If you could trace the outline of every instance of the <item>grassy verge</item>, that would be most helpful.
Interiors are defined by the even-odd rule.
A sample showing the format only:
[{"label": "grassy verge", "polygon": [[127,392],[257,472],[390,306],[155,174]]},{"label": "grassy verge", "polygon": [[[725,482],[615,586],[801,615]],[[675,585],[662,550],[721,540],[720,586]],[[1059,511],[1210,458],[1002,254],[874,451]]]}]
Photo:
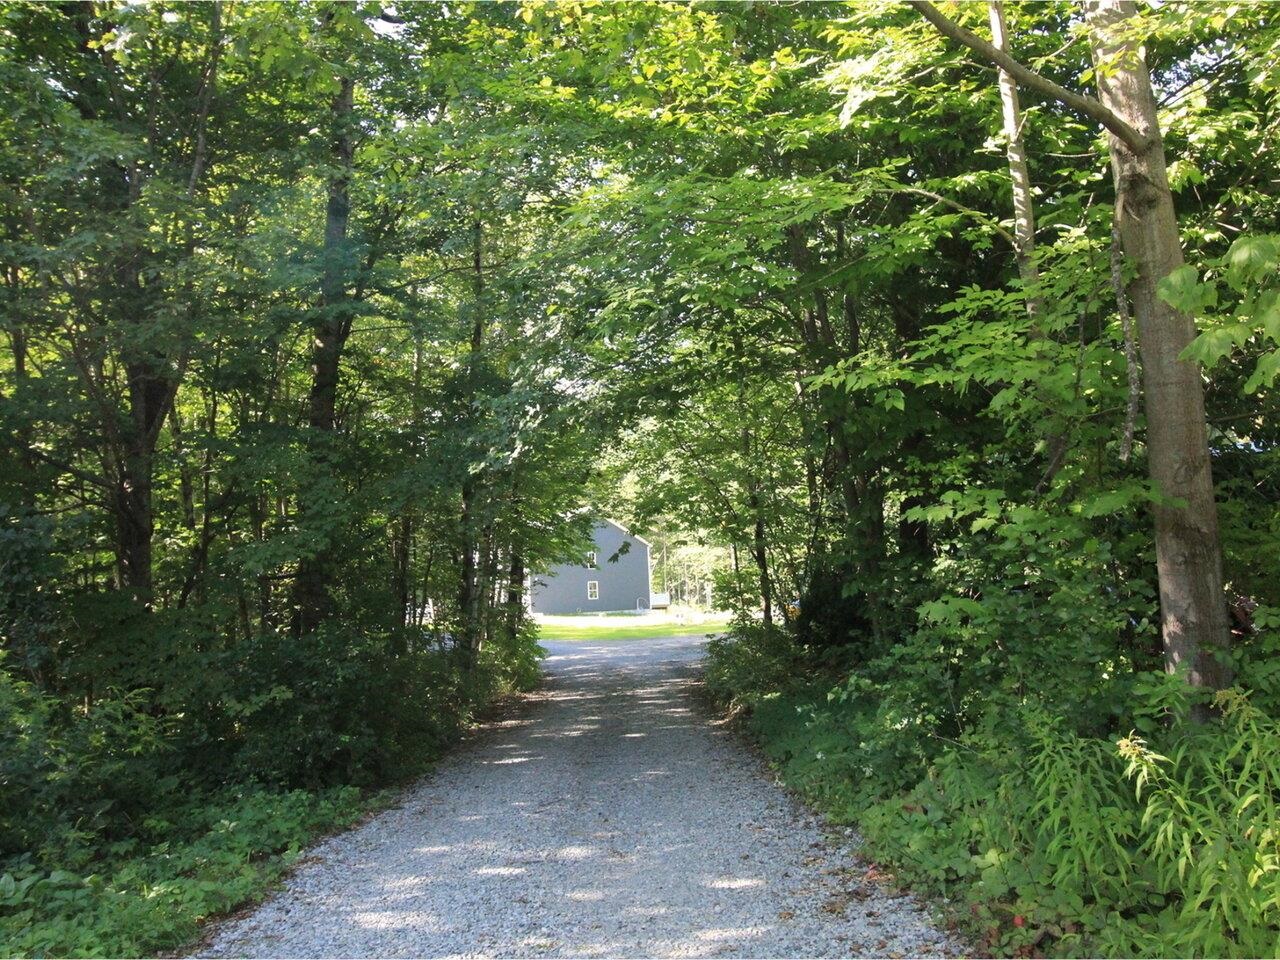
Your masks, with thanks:
[{"label": "grassy verge", "polygon": [[539,639],[547,641],[604,641],[701,635],[723,632],[728,626],[728,620],[717,620],[701,623],[635,624],[621,625],[611,622],[588,623],[571,625],[560,623],[542,624],[539,628]]}]

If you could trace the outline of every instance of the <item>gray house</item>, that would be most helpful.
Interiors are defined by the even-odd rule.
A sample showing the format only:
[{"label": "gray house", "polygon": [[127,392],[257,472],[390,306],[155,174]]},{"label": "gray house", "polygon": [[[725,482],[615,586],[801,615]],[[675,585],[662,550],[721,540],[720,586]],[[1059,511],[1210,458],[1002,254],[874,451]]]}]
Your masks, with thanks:
[{"label": "gray house", "polygon": [[530,610],[535,613],[562,614],[648,609],[650,605],[650,544],[642,538],[628,533],[617,523],[607,520],[597,522],[593,530],[594,547],[579,563],[555,565],[547,573],[533,576],[528,594]]}]

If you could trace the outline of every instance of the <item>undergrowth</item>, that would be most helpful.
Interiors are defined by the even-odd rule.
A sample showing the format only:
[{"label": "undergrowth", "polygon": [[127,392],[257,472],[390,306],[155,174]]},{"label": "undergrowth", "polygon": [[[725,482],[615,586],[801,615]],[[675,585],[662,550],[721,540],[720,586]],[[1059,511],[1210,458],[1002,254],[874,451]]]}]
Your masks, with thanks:
[{"label": "undergrowth", "polygon": [[155,691],[108,691],[95,703],[72,707],[0,668],[0,956],[138,957],[179,948],[196,936],[204,920],[258,899],[318,835],[347,827],[390,795],[383,788],[419,774],[455,740],[483,706],[504,691],[531,687],[539,673],[539,653],[531,628],[469,668],[448,652],[428,648],[387,659],[376,644],[312,637],[306,642],[330,655],[322,666],[265,643],[260,658],[204,674],[209,696],[201,711],[165,712]]},{"label": "undergrowth", "polygon": [[[1270,687],[1264,684],[1252,696],[1233,689],[1216,695],[1213,720],[1199,726],[1186,721],[1195,696],[1180,678],[1154,673],[1138,678],[1121,735],[1087,735],[1032,696],[1014,704],[997,699],[959,728],[943,716],[911,713],[900,696],[907,680],[881,681],[872,666],[840,671],[780,631],[744,622],[731,635],[712,641],[707,666],[708,688],[722,702],[746,709],[746,725],[789,784],[837,822],[858,824],[873,858],[892,867],[903,881],[952,903],[954,919],[982,951],[999,955],[1276,957],[1280,949],[1280,726],[1268,710]],[[1241,676],[1257,677],[1256,664],[1242,663]]]},{"label": "undergrowth", "polygon": [[8,860],[0,877],[0,956],[139,957],[180,947],[196,936],[202,920],[258,898],[296,859],[303,848],[318,835],[351,825],[370,805],[372,800],[356,787],[282,791],[251,787],[210,796],[193,795],[187,803],[161,811],[140,825],[137,835],[98,852],[87,846],[65,851],[65,867],[50,869],[45,861],[27,855]]}]

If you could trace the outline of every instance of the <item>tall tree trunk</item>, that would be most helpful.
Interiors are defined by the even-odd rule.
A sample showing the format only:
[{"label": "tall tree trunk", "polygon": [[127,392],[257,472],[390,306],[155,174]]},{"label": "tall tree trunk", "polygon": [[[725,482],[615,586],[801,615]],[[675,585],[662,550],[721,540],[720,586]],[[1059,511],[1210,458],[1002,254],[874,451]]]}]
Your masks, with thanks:
[{"label": "tall tree trunk", "polygon": [[[480,572],[478,564],[482,558],[478,557],[477,502],[480,495],[480,483],[476,474],[469,471],[462,485],[461,537],[462,561],[458,600],[461,641],[469,663],[473,663],[480,639],[479,604]],[[467,387],[469,399],[474,400],[479,387],[479,368],[485,331],[482,300],[484,292],[483,257],[483,227],[478,219],[473,226],[473,313],[467,372]]]},{"label": "tall tree trunk", "polygon": [[462,484],[462,505],[461,520],[462,542],[458,600],[459,632],[463,647],[470,652],[474,644],[473,632],[476,628],[475,617],[475,598],[477,590],[477,572],[476,539],[474,534],[477,490],[473,476],[469,475]]},{"label": "tall tree trunk", "polygon": [[154,458],[160,431],[177,389],[177,379],[167,368],[166,359],[158,354],[129,359],[125,364],[129,418],[123,432],[121,449],[118,453],[111,497],[116,533],[117,577],[119,586],[141,605],[150,607],[153,597],[153,544],[154,524],[153,501]]},{"label": "tall tree trunk", "polygon": [[750,503],[755,515],[753,534],[752,552],[756,563],[759,577],[759,587],[762,603],[762,613],[763,621],[766,626],[773,626],[773,591],[768,562],[764,519],[759,504],[758,494],[753,491],[750,498]]},{"label": "tall tree trunk", "polygon": [[513,543],[510,551],[506,603],[506,628],[509,636],[514,640],[524,619],[524,592],[525,568],[522,549],[519,543]]},{"label": "tall tree trunk", "polygon": [[487,517],[481,531],[480,556],[482,561],[479,571],[478,585],[475,595],[476,614],[475,618],[477,626],[473,633],[474,642],[472,651],[477,652],[488,645],[492,637],[492,617],[494,601],[494,589],[496,585],[498,568],[498,557],[493,535],[493,523],[491,517]]},{"label": "tall tree trunk", "polygon": [[1159,299],[1157,284],[1184,263],[1155,99],[1147,66],[1136,40],[1124,36],[1125,23],[1137,14],[1133,0],[1087,0],[1085,7],[1099,93],[1098,100],[1069,90],[1036,73],[944,16],[927,0],[907,1],[940,31],[1011,74],[1019,84],[1056,99],[1107,128],[1117,200],[1115,214],[1124,252],[1136,265],[1137,273],[1128,290],[1137,322],[1143,373],[1149,475],[1163,500],[1153,507],[1165,666],[1170,672],[1185,668],[1190,684],[1213,689],[1226,685],[1231,678],[1224,659],[1230,644],[1216,503],[1214,498],[1201,373],[1197,363],[1178,359],[1196,336],[1192,318]]},{"label": "tall tree trunk", "polygon": [[[1002,125],[1006,140],[1006,151],[1014,210],[1013,243],[1016,263],[1023,290],[1025,307],[1030,321],[1028,333],[1032,340],[1044,340],[1047,336],[1043,326],[1045,310],[1036,255],[1034,203],[1023,130],[1024,123],[1016,80],[1008,70],[999,67],[998,74],[1002,108]],[[1047,465],[1039,483],[1041,487],[1047,485],[1061,467],[1068,449],[1068,436],[1062,429],[1054,429],[1047,438]],[[1003,0],[989,0],[988,11],[994,46],[1002,52],[1009,53],[1008,34],[1004,17]],[[1047,409],[1054,409],[1055,399],[1042,389],[1037,392]]]},{"label": "tall tree trunk", "polygon": [[415,625],[419,627],[425,626],[429,602],[431,605],[430,610],[433,622],[433,633],[438,633],[438,610],[434,599],[431,595],[431,578],[437,549],[437,545],[433,539],[427,548],[427,555],[420,580],[421,598],[417,605],[417,614]]},{"label": "tall tree trunk", "polygon": [[[214,517],[230,498],[235,486],[234,479],[220,496],[220,503],[216,505],[211,501],[211,486],[214,473],[214,445],[206,442],[200,474],[201,516],[197,541],[193,553],[188,575],[180,590],[177,605],[180,610],[185,607],[194,590],[201,604],[207,596],[205,575],[208,567],[209,553],[214,537]],[[212,438],[217,437],[218,411],[219,400],[216,387],[211,387],[207,399],[204,423],[207,437]],[[216,375],[221,366],[221,351],[215,354],[212,380],[216,383]]]},{"label": "tall tree trunk", "polygon": [[[116,474],[110,500],[116,528],[117,575],[120,586],[139,603],[150,608],[153,599],[154,459],[162,426],[174,405],[186,362],[185,348],[175,357],[144,345],[135,355],[131,351],[123,358],[128,402],[128,418],[116,458]],[[193,203],[206,162],[208,113],[217,81],[222,41],[220,2],[211,5],[211,44],[196,108],[196,141],[186,192],[187,204]],[[139,248],[122,255],[116,274],[123,316],[127,323],[138,323],[153,307],[142,279],[143,250]],[[141,200],[145,172],[137,161],[124,174],[129,207]],[[195,248],[193,225],[188,219],[186,249],[189,257]],[[189,285],[186,290],[190,305],[193,295]]]},{"label": "tall tree trunk", "polygon": [[334,173],[329,183],[326,210],[321,287],[321,307],[316,317],[312,359],[313,378],[308,400],[308,425],[315,430],[332,431],[334,427],[341,358],[351,323],[351,307],[347,294],[350,253],[348,242],[350,211],[350,184],[354,152],[354,140],[351,119],[354,96],[354,82],[344,78],[332,107],[333,136],[331,154],[334,165]]},{"label": "tall tree trunk", "polygon": [[194,533],[196,526],[195,503],[195,483],[192,469],[186,453],[186,442],[185,429],[178,406],[174,404],[169,411],[170,432],[175,448],[175,458],[177,462],[180,501],[182,509],[182,522],[188,531]]},{"label": "tall tree trunk", "polygon": [[[395,581],[394,588],[401,611],[400,625],[406,627],[415,626],[419,623],[417,606],[414,602],[413,563],[416,520],[415,502],[407,500],[400,507],[399,529],[395,552]],[[422,388],[423,366],[423,345],[421,335],[415,332],[411,386],[412,432],[410,443],[410,461],[417,464],[421,458],[421,439],[423,431]]]},{"label": "tall tree trunk", "polygon": [[[853,472],[854,449],[850,445],[847,426],[848,417],[842,414],[830,419],[829,428],[833,439],[836,470],[846,516],[846,535],[851,541],[856,539],[854,526],[862,512],[862,499],[859,493],[859,483]],[[861,324],[856,297],[846,291],[841,297],[841,311],[844,322],[844,332],[846,339],[846,356],[855,358],[861,349]],[[837,225],[837,250],[841,260],[847,256],[844,227],[842,223]],[[895,301],[895,326],[897,319],[897,310],[901,301]]]},{"label": "tall tree trunk", "polygon": [[[833,447],[836,477],[845,509],[846,534],[851,541],[869,532],[861,522],[862,502],[853,473],[854,449],[851,445],[847,417],[840,402],[821,405],[826,434]],[[830,322],[827,299],[824,290],[814,290],[812,308],[798,310],[803,319],[800,332],[808,349],[809,372],[819,372],[836,359],[835,334]],[[802,278],[814,271],[814,259],[801,225],[792,225],[787,231],[790,258],[793,267]],[[855,306],[850,297],[844,296],[841,305],[847,334],[850,338],[851,355],[856,354],[859,329]],[[842,225],[837,227],[837,250],[843,255],[844,238]]]},{"label": "tall tree trunk", "polygon": [[397,627],[405,627],[411,620],[411,567],[413,532],[413,520],[408,510],[403,509],[396,527],[393,542],[394,593],[398,607]]},{"label": "tall tree trunk", "polygon": [[[4,445],[10,448],[19,467],[15,478],[14,491],[18,505],[26,509],[34,508],[36,501],[36,488],[32,481],[35,474],[36,462],[33,445],[34,435],[30,422],[24,422],[14,432],[11,438],[5,438]],[[11,357],[15,387],[13,397],[20,402],[24,401],[28,380],[27,360],[28,356],[28,339],[20,318],[15,318],[9,331],[11,344]],[[19,295],[18,270],[11,266],[7,278],[11,296],[16,301]],[[0,393],[0,400],[5,398]]]},{"label": "tall tree trunk", "polygon": [[747,502],[752,518],[752,554],[757,567],[763,619],[766,626],[773,626],[773,590],[768,561],[766,529],[763,506],[759,491],[759,484],[751,467],[752,461],[752,439],[750,429],[744,428],[742,432],[742,442],[744,462],[749,473]]},{"label": "tall tree trunk", "polygon": [[[335,427],[341,359],[351,327],[352,312],[347,293],[350,253],[347,241],[350,215],[349,189],[354,153],[353,109],[354,105],[354,81],[343,77],[331,109],[333,174],[329,182],[325,222],[320,307],[313,321],[312,379],[307,408],[313,457],[327,469],[332,469],[332,437]],[[294,634],[311,633],[330,614],[332,568],[330,551],[321,549],[300,561],[294,590]],[[299,493],[299,510],[304,523],[315,523],[319,513],[332,508],[309,491]]]},{"label": "tall tree trunk", "polygon": [[1086,7],[1101,103],[1147,140],[1146,150],[1136,151],[1112,132],[1110,146],[1117,201],[1115,214],[1125,254],[1135,262],[1137,272],[1128,289],[1138,327],[1143,372],[1149,475],[1164,500],[1154,506],[1158,574],[1166,670],[1186,669],[1191,684],[1213,688],[1223,687],[1231,680],[1225,660],[1230,634],[1224,590],[1218,518],[1212,480],[1201,372],[1197,363],[1178,359],[1197,334],[1191,317],[1160,299],[1156,285],[1184,263],[1149,70],[1135,41],[1120,38],[1126,21],[1137,13],[1132,0],[1091,0]]}]

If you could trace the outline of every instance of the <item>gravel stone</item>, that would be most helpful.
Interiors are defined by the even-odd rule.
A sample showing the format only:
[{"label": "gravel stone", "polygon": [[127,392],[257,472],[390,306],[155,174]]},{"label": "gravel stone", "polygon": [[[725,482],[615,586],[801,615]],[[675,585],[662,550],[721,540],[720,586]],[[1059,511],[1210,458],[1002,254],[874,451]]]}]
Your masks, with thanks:
[{"label": "gravel stone", "polygon": [[759,957],[954,956],[964,947],[935,926],[923,905],[875,880],[856,853],[857,833],[827,837],[822,822],[774,782],[757,758],[704,708],[696,692],[703,638],[686,637],[603,643],[548,643],[547,680],[541,690],[480,731],[405,793],[401,805],[316,846],[275,895],[252,913],[214,925],[199,955],[282,957]]}]

